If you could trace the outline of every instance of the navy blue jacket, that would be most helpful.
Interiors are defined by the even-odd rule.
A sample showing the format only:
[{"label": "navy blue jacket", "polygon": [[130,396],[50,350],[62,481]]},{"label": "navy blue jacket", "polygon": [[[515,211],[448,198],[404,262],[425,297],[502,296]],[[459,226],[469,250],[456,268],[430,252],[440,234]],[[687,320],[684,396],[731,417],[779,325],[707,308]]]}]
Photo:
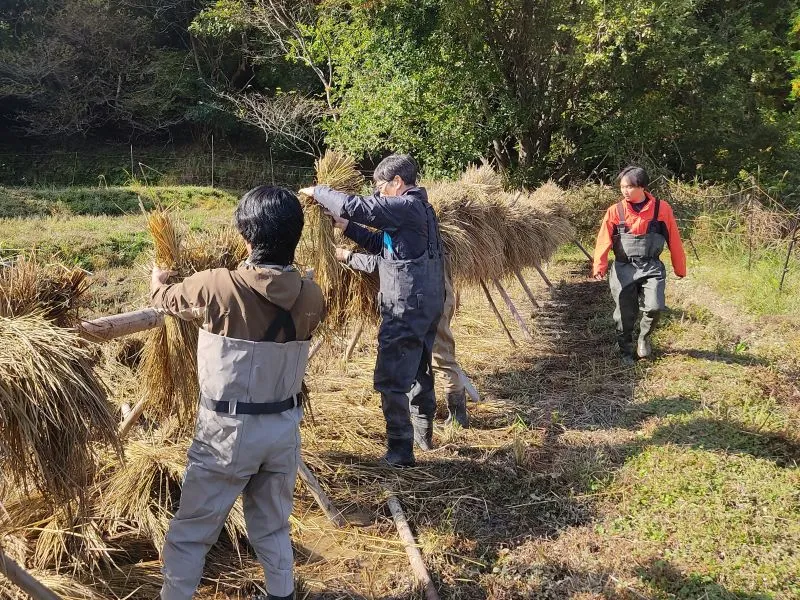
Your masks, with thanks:
[{"label": "navy blue jacket", "polygon": [[[332,214],[350,220],[345,235],[361,246],[371,254],[380,255],[387,259],[408,260],[419,258],[428,248],[427,206],[428,202],[426,189],[419,187],[411,187],[400,196],[382,196],[377,192],[371,196],[351,195],[336,191],[327,186],[315,186],[314,198]],[[360,225],[366,225],[381,231],[373,232]]]}]

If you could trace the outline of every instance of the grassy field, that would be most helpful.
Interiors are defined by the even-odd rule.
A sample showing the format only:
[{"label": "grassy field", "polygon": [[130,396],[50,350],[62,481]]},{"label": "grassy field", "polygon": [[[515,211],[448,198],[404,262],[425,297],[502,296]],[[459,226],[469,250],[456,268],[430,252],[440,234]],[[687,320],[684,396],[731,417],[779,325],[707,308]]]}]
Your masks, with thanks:
[{"label": "grassy field", "polygon": [[[300,485],[293,523],[298,572],[312,598],[420,598],[384,502],[386,486],[397,491],[443,599],[519,598],[741,600],[800,598],[800,388],[800,339],[796,314],[800,274],[791,271],[784,296],[756,273],[775,273],[775,259],[765,255],[750,273],[738,254],[712,254],[701,248],[686,280],[668,280],[668,311],[657,334],[655,360],[624,369],[616,355],[608,285],[588,279],[588,263],[575,249],[565,248],[547,270],[556,287],[550,292],[534,272],[526,275],[543,307],[534,312],[518,285],[508,281],[509,292],[529,319],[534,341],[527,343],[514,328],[519,347],[511,346],[479,290],[465,289],[454,325],[460,360],[486,401],[471,406],[472,430],[436,428],[436,451],[418,455],[419,467],[398,472],[379,467],[384,435],[379,402],[371,387],[375,331],[366,331],[350,363],[340,359],[347,335],[332,342],[310,366],[309,379],[316,422],[303,425],[304,457],[351,524],[341,531],[330,526]],[[101,314],[143,306],[148,244],[138,207],[115,214],[77,214],[76,203],[52,198],[75,211],[0,220],[0,238],[5,248],[60,248],[59,255],[93,266],[95,283],[90,313]],[[221,545],[213,551],[202,597],[248,597],[260,575],[253,557]],[[102,597],[154,598],[158,588],[157,555],[120,544],[119,569],[129,580],[103,588]],[[201,191],[181,205],[188,227],[205,228],[229,221],[234,197],[211,198]],[[75,576],[90,587],[117,579],[103,572]],[[131,376],[113,382],[117,396],[130,395]],[[116,238],[125,250],[112,250]]]}]

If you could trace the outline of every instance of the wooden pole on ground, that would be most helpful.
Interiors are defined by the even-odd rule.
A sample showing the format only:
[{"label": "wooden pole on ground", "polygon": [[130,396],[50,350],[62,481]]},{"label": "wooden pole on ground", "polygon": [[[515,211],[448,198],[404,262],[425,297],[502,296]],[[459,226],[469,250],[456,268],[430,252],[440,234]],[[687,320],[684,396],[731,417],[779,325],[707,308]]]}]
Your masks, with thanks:
[{"label": "wooden pole on ground", "polygon": [[344,356],[344,361],[347,362],[350,360],[363,331],[364,325],[363,321],[358,324],[358,325],[351,338],[346,348]]},{"label": "wooden pole on ground", "polygon": [[590,262],[593,262],[593,258],[584,247],[577,239],[574,239],[573,242],[579,249],[587,258]]},{"label": "wooden pole on ground", "polygon": [[494,314],[502,326],[512,345],[516,347],[517,345],[511,334],[494,302],[488,289],[486,285],[483,281],[480,281],[480,284]]},{"label": "wooden pole on ground", "polygon": [[512,300],[503,287],[498,279],[494,279],[493,281],[497,289],[517,323],[523,334],[528,341],[533,341],[533,338],[524,320],[519,313]]},{"label": "wooden pole on ground", "polygon": [[[79,331],[89,339],[106,341],[132,333],[153,328],[163,324],[163,315],[152,309],[145,309],[84,322],[79,325]],[[325,514],[338,526],[342,526],[345,522],[335,510],[316,479],[301,459],[298,464],[298,473]],[[134,406],[120,424],[118,434],[121,439],[126,437],[145,409],[145,398],[141,398]],[[309,359],[318,352],[322,345],[322,340],[318,340],[309,352]]]},{"label": "wooden pole on ground", "polygon": [[539,265],[534,265],[534,267],[540,275],[548,287],[552,289],[554,287],[551,281],[549,280],[544,272]]},{"label": "wooden pole on ground", "polygon": [[423,586],[425,594],[427,600],[439,600],[439,596],[429,574],[401,506],[396,496],[391,491],[387,499],[387,503],[392,514],[399,535],[403,543],[413,571],[419,583]]},{"label": "wooden pole on ground", "polygon": [[519,270],[515,270],[514,274],[520,283],[526,293],[528,297],[535,309],[539,309],[541,308],[539,304],[536,300],[522,274]]},{"label": "wooden pole on ground", "polygon": [[61,600],[61,597],[41,583],[16,562],[6,555],[0,547],[0,572],[10,581],[26,593],[34,600]]},{"label": "wooden pole on ground", "polygon": [[343,527],[346,523],[340,512],[336,510],[317,480],[301,458],[298,462],[298,474],[306,485],[318,504],[329,519],[332,522],[338,527]]}]

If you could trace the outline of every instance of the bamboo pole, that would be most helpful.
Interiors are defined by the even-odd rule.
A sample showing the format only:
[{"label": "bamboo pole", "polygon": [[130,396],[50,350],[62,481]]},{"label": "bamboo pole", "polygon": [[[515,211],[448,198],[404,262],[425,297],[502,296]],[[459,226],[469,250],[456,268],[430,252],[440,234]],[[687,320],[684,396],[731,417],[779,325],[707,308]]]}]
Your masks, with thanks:
[{"label": "bamboo pole", "polygon": [[504,330],[512,345],[516,347],[517,345],[511,334],[494,302],[488,289],[486,285],[483,281],[480,281],[480,284],[496,318],[497,318]]},{"label": "bamboo pole", "polygon": [[423,586],[425,594],[427,600],[439,600],[439,596],[429,574],[401,506],[396,496],[390,492],[387,499],[387,503],[392,514],[399,535],[403,543],[413,571],[419,583]]},{"label": "bamboo pole", "polygon": [[544,272],[540,267],[539,265],[534,265],[534,267],[540,275],[548,287],[552,289],[554,287],[552,283],[548,278]]},{"label": "bamboo pole", "polygon": [[593,258],[588,252],[582,244],[576,239],[574,239],[573,242],[579,249],[587,258],[590,262],[593,262]]},{"label": "bamboo pole", "polygon": [[344,361],[348,362],[351,358],[357,344],[363,332],[364,324],[362,320],[358,325],[351,338],[346,348],[344,355]]},{"label": "bamboo pole", "polygon": [[519,313],[512,300],[498,280],[494,279],[493,281],[497,289],[517,323],[523,334],[528,341],[533,341],[533,338],[524,320]]},{"label": "bamboo pole", "polygon": [[133,311],[82,322],[77,326],[78,331],[81,336],[92,341],[106,341],[157,327],[164,323],[164,315],[151,308],[141,310]]},{"label": "bamboo pole", "polygon": [[519,270],[515,270],[515,275],[535,309],[539,309],[541,308],[539,304],[536,300],[522,274]]},{"label": "bamboo pole", "polygon": [[339,511],[336,510],[317,480],[301,458],[298,462],[298,474],[306,485],[318,504],[329,519],[332,522],[338,527],[344,526],[346,522]]},{"label": "bamboo pole", "polygon": [[26,593],[34,600],[61,600],[61,597],[51,590],[36,579],[20,565],[5,554],[0,547],[0,572],[10,581]]}]

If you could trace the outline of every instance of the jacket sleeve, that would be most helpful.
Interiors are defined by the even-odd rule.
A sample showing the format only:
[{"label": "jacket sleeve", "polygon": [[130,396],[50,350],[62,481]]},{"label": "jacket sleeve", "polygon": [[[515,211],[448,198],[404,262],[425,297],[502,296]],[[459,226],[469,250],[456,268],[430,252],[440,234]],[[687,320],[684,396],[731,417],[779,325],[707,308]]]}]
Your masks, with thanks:
[{"label": "jacket sleeve", "polygon": [[614,205],[606,211],[597,236],[593,259],[593,276],[599,275],[604,276],[608,270],[608,254],[612,247],[612,240],[613,230],[615,223],[611,222],[615,214]]},{"label": "jacket sleeve", "polygon": [[164,284],[158,287],[151,295],[152,306],[160,312],[189,321],[203,318],[210,300],[210,294],[207,282],[210,271],[202,271],[185,278],[182,282],[171,284]]},{"label": "jacket sleeve", "polygon": [[669,211],[664,215],[668,233],[668,237],[667,242],[674,273],[679,277],[685,277],[687,273],[686,257],[676,220],[671,206]]},{"label": "jacket sleeve", "polygon": [[374,254],[352,253],[348,259],[347,265],[356,270],[368,273],[373,273],[377,270],[380,259],[380,255]]},{"label": "jacket sleeve", "polygon": [[327,186],[315,186],[314,198],[331,213],[363,225],[367,225],[376,229],[394,231],[404,220],[404,214],[409,208],[411,200],[401,197],[380,196],[377,192],[371,196],[350,195],[334,190]]},{"label": "jacket sleeve", "polygon": [[376,232],[371,231],[366,228],[351,221],[345,230],[344,235],[372,254],[378,254],[382,251],[383,243],[383,232],[380,231]]}]

